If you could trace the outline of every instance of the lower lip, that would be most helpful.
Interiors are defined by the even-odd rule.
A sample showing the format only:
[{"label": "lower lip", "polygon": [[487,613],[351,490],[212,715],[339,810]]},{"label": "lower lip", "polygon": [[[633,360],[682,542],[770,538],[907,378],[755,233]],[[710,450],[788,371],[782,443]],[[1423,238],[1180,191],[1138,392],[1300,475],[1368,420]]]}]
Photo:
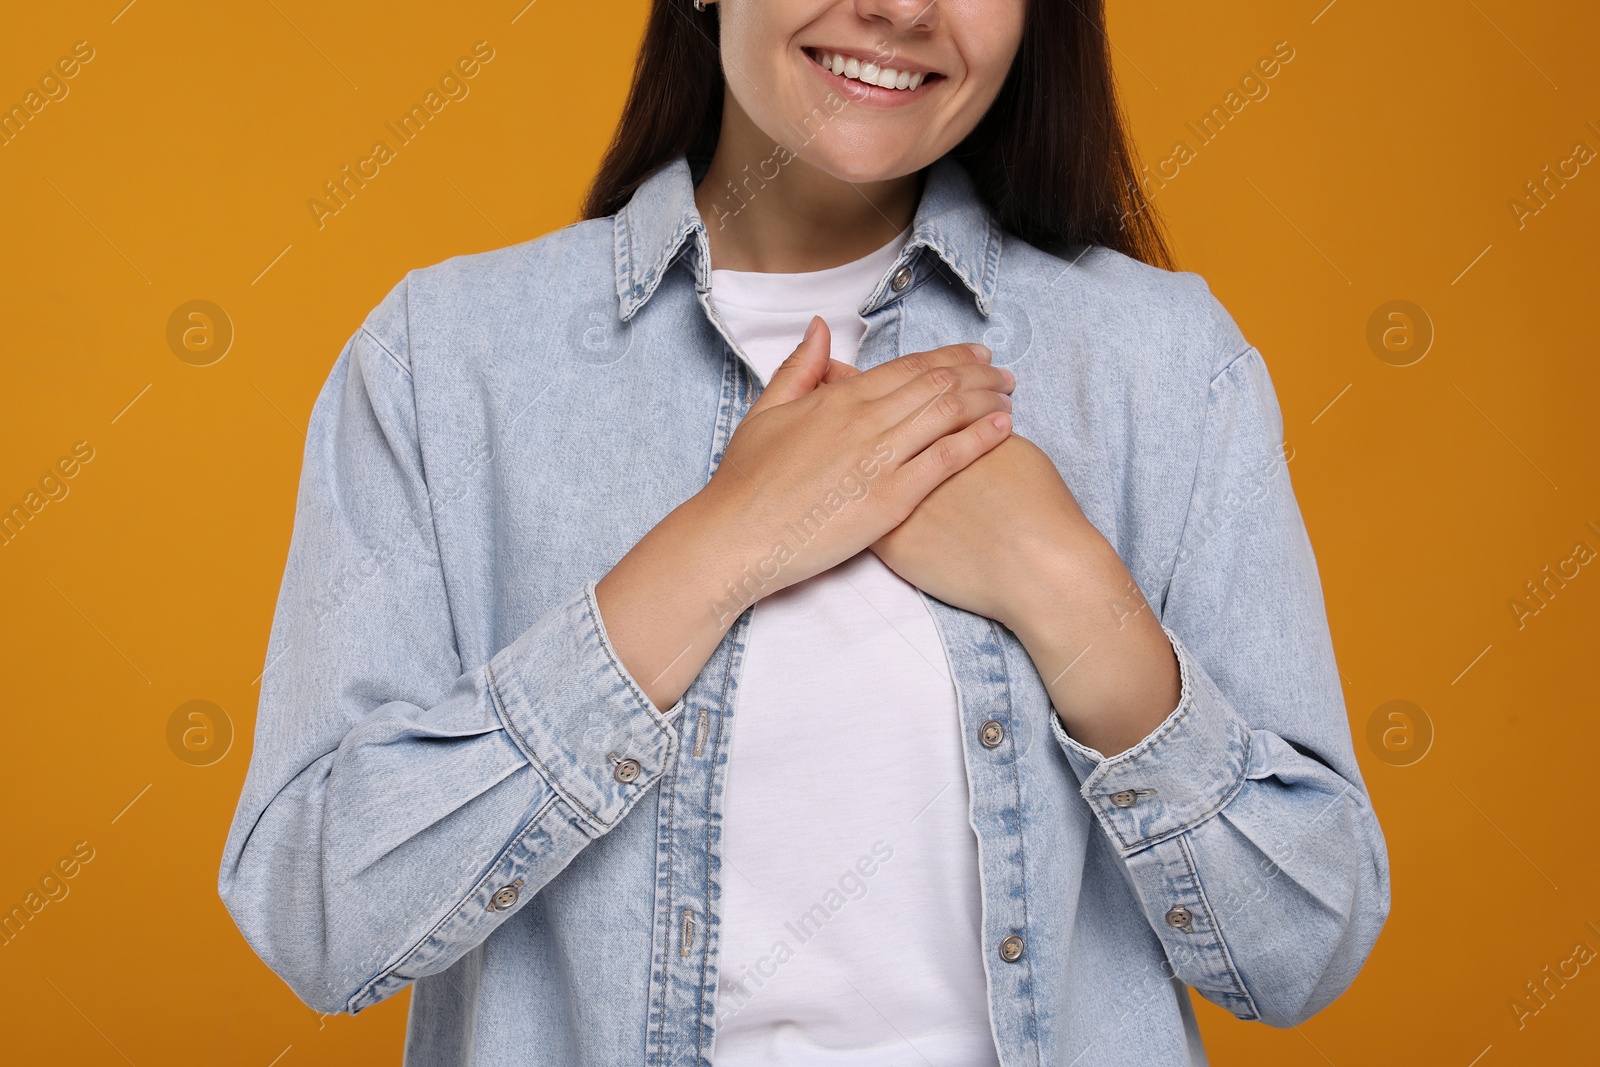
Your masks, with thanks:
[{"label": "lower lip", "polygon": [[833,73],[819,63],[807,52],[802,49],[802,55],[810,66],[837,91],[847,98],[850,102],[875,107],[890,108],[906,106],[935,88],[944,81],[943,77],[936,78],[931,82],[926,81],[916,90],[887,89]]}]

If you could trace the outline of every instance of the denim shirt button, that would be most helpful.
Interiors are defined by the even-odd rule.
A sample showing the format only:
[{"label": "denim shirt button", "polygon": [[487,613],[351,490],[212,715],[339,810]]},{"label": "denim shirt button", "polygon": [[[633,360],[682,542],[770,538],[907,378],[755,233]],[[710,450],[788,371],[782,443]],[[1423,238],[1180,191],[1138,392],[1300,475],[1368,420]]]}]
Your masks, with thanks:
[{"label": "denim shirt button", "polygon": [[1000,943],[999,952],[1001,959],[1006,962],[1015,962],[1022,957],[1024,949],[1024,940],[1015,934],[1007,937]]},{"label": "denim shirt button", "polygon": [[491,899],[490,910],[502,910],[512,907],[516,902],[519,896],[520,878],[515,883],[502,887],[495,892]]},{"label": "denim shirt button", "polygon": [[1111,802],[1116,806],[1122,808],[1127,808],[1133,806],[1137,800],[1137,795],[1135,791],[1129,790],[1124,790],[1115,792],[1110,795]]},{"label": "denim shirt button", "polygon": [[907,287],[911,280],[912,272],[909,266],[903,266],[893,274],[891,285],[894,291],[898,292],[902,291]]},{"label": "denim shirt button", "polygon": [[1169,926],[1184,932],[1192,932],[1192,913],[1185,907],[1180,904],[1170,909],[1165,916],[1165,921]]},{"label": "denim shirt button", "polygon": [[614,777],[616,781],[623,783],[630,783],[637,779],[640,773],[640,764],[635,760],[630,758],[619,761],[614,770]]},{"label": "denim shirt button", "polygon": [[1004,725],[993,719],[983,722],[980,729],[980,741],[985,747],[994,748],[1003,742],[1005,735]]}]

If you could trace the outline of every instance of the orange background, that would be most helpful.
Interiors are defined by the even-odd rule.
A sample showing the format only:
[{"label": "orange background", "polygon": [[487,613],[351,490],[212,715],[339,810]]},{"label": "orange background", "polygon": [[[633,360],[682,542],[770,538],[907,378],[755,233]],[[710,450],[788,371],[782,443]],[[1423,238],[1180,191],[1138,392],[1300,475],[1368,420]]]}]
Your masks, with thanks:
[{"label": "orange background", "polygon": [[[252,955],[217,898],[216,868],[247,763],[268,628],[286,553],[308,410],[346,338],[407,269],[532,238],[570,221],[624,99],[644,1],[335,5],[289,0],[233,5],[106,2],[9,6],[0,40],[0,106],[17,102],[81,40],[94,56],[0,153],[4,351],[0,375],[0,509],[21,503],[80,441],[93,455],[0,553],[6,743],[0,755],[5,828],[0,911],[19,905],[81,841],[93,855],[0,954],[5,1056],[11,1062],[298,1065],[399,1062],[408,993],[353,1017],[318,1018]],[[1246,0],[1225,6],[1112,0],[1117,69],[1141,152],[1153,169],[1181,138],[1195,151],[1156,195],[1185,267],[1203,274],[1267,358],[1281,399],[1294,483],[1319,557],[1353,730],[1392,854],[1394,911],[1368,965],[1345,998],[1295,1032],[1245,1023],[1198,1003],[1213,1062],[1519,1064],[1593,1062],[1600,966],[1586,965],[1519,1020],[1511,1002],[1583,943],[1600,951],[1600,883],[1591,790],[1594,766],[1598,576],[1573,556],[1578,541],[1600,550],[1594,363],[1600,163],[1589,163],[1520,219],[1509,203],[1582,142],[1600,151],[1600,21],[1589,4],[1479,0],[1421,5]],[[481,39],[496,52],[456,100],[320,230],[306,204]],[[168,343],[168,319],[192,299],[215,303],[235,334],[220,361]],[[1203,147],[1189,129],[1283,40],[1295,56]],[[1389,349],[1368,343],[1369,318],[1392,299],[1414,303],[1409,328],[1435,335],[1419,362],[1399,320]],[[168,740],[174,712],[197,699],[222,709],[215,733]],[[1568,578],[1520,628],[1510,601],[1567,560]],[[1393,699],[1415,704],[1406,718],[1369,740],[1368,720]]]}]

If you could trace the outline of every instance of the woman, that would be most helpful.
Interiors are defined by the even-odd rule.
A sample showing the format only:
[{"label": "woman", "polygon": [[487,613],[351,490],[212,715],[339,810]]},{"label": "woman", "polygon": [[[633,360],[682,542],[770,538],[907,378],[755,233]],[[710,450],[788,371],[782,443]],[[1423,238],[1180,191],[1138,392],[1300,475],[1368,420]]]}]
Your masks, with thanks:
[{"label": "woman", "polygon": [[1170,273],[1116,114],[1100,4],[911,0],[656,0],[621,126],[578,223],[538,240],[409,272],[347,343],[314,407],[288,564],[270,641],[252,762],[222,862],[220,893],[249,943],[313,1009],[356,1013],[413,983],[407,1064],[1204,1064],[1187,985],[1242,1018],[1297,1025],[1349,986],[1389,910],[1388,858],[1353,753],[1314,559],[1288,478],[1278,406],[1265,365],[1196,275]]}]

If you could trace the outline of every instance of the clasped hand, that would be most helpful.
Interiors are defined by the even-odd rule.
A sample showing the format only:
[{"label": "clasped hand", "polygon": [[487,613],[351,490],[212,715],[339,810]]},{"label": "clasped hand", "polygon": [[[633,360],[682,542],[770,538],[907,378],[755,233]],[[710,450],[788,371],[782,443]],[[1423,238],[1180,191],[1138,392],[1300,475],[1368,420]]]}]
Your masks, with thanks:
[{"label": "clasped hand", "polygon": [[1176,652],[1116,551],[1086,518],[1047,454],[1011,431],[1010,398],[1015,376],[991,365],[984,346],[959,344],[904,356],[863,371],[829,358],[827,326],[815,317],[804,341],[775,373],[732,437],[705,494],[719,530],[737,535],[720,550],[745,563],[727,589],[759,598],[826,570],[868,548],[909,584],[950,605],[996,620],[1012,631],[1027,650],[1069,734],[1108,755],[1127,750],[1162,722],[1180,700]]},{"label": "clasped hand", "polygon": [[[900,577],[946,603],[1012,625],[1040,588],[1057,587],[1081,550],[1098,560],[1109,547],[1086,519],[1049,457],[1033,443],[1010,432],[1010,397],[1015,375],[991,365],[987,348],[960,343],[901,357],[864,372],[829,357],[829,329],[819,316],[792,356],[779,367],[738,428],[708,489],[740,516],[740,527],[752,532],[765,580],[762,596],[828,569],[868,547]],[[835,489],[841,479],[868,473],[866,492],[842,503]],[[767,549],[776,540],[790,541],[794,530],[806,530],[806,542],[776,556]]]}]

